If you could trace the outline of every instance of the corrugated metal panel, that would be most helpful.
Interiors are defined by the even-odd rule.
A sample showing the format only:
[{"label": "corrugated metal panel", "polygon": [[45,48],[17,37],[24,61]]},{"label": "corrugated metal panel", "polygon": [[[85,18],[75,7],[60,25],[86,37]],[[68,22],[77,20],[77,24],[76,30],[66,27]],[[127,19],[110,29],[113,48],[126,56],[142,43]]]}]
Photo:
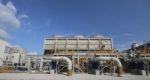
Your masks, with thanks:
[{"label": "corrugated metal panel", "polygon": [[[88,50],[88,45],[90,45],[89,48],[92,49],[96,49],[100,47],[98,46],[103,44],[105,47],[103,48],[108,49],[112,49],[112,46],[111,39],[92,39],[94,38],[90,39],[91,38],[87,39],[89,38],[83,39],[78,39],[80,40],[76,39],[74,39],[70,38],[72,39],[68,39],[64,38],[66,39],[57,39],[59,40],[52,39],[48,39],[44,41],[45,46],[43,47],[46,49],[55,49],[53,48],[62,49],[66,49],[66,45],[67,45],[67,49],[77,49],[77,42],[79,45],[78,49],[81,49]],[[63,44],[61,45],[57,45],[57,47],[55,46],[54,45],[55,44]],[[53,45],[47,45],[48,44],[53,44]],[[108,44],[110,45],[107,45]]]},{"label": "corrugated metal panel", "polygon": [[45,39],[44,44],[55,44],[55,40],[46,40]]},{"label": "corrugated metal panel", "polygon": [[65,45],[56,45],[56,49],[65,49]]},{"label": "corrugated metal panel", "polygon": [[85,40],[80,40],[79,39],[78,44],[88,44],[88,40],[87,39]]},{"label": "corrugated metal panel", "polygon": [[66,44],[66,40],[57,40],[56,44]]},{"label": "corrugated metal panel", "polygon": [[44,46],[44,49],[54,49],[54,45],[53,45],[48,44]]},{"label": "corrugated metal panel", "polygon": [[88,45],[78,45],[78,49],[86,49],[84,50],[88,49]]},{"label": "corrugated metal panel", "polygon": [[111,50],[111,45],[105,45],[104,49],[107,50]]},{"label": "corrugated metal panel", "polygon": [[90,44],[99,44],[99,40],[90,40],[90,42],[89,40]]},{"label": "corrugated metal panel", "polygon": [[67,45],[67,49],[77,49],[77,45]]},{"label": "corrugated metal panel", "polygon": [[67,44],[77,44],[77,40],[67,40]]},{"label": "corrugated metal panel", "polygon": [[99,45],[89,45],[89,48],[93,50],[95,50],[99,48]]},{"label": "corrugated metal panel", "polygon": [[111,44],[111,40],[102,40],[102,44]]}]

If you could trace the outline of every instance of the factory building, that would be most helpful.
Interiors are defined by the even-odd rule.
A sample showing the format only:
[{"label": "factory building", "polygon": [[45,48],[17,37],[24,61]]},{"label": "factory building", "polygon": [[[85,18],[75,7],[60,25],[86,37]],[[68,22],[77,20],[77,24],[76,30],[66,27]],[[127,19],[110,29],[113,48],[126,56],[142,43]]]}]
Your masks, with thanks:
[{"label": "factory building", "polygon": [[125,72],[129,72],[133,74],[141,74],[139,75],[143,74],[141,75],[145,74],[146,71],[146,75],[149,75],[150,69],[150,43],[146,43],[139,45],[141,44],[136,43],[132,43],[130,48],[121,52],[125,53],[124,54],[124,60],[123,64],[125,69]]},{"label": "factory building", "polygon": [[[44,47],[43,51],[43,55],[27,55],[25,50],[19,47],[7,46],[8,44],[4,42],[0,42],[3,44],[2,49],[0,54],[3,56],[0,60],[0,72],[5,72],[5,70],[22,71],[20,72],[25,71],[33,73],[50,73],[50,74],[67,72],[67,75],[70,76],[72,75],[72,72],[77,73],[83,73],[94,74],[98,75],[106,73],[117,73],[118,77],[122,76],[123,71],[125,72],[129,72],[142,75],[145,71],[148,75],[150,66],[149,68],[150,63],[149,52],[150,43],[146,43],[142,45],[135,43],[131,45],[131,49],[126,50],[121,53],[122,52],[117,52],[113,47],[113,41],[111,37],[107,37],[99,35],[92,36],[90,37],[86,37],[81,35],[71,36],[63,36],[57,35],[59,36],[46,37],[44,40],[43,47]],[[3,55],[6,53],[8,55]],[[143,57],[142,55],[144,55],[144,59]],[[139,66],[136,65],[141,65]]]},{"label": "factory building", "polygon": [[3,72],[7,72],[8,69],[8,72],[11,71],[11,70],[16,68],[25,66],[26,60],[26,54],[25,50],[19,47],[13,46],[11,45],[7,42],[3,40],[0,40],[0,68],[1,70],[0,71]]},{"label": "factory building", "polygon": [[[44,55],[49,56],[63,56],[67,57],[72,61],[73,65],[73,71],[76,71],[77,69],[81,72],[86,72],[91,71],[92,67],[89,66],[93,63],[90,61],[96,57],[111,57],[118,58],[119,53],[118,55],[117,51],[116,53],[113,47],[113,41],[111,37],[108,37],[100,35],[96,35],[88,37],[86,37],[81,35],[71,36],[64,36],[56,35],[58,36],[46,37],[44,40]],[[104,58],[104,63],[108,64],[105,61],[106,58]],[[95,62],[93,65],[96,66]],[[96,61],[98,60],[100,59],[96,59]],[[110,59],[112,58],[107,58]]]},{"label": "factory building", "polygon": [[136,56],[141,57],[150,57],[150,43],[148,42],[149,43],[145,43],[141,45],[140,45],[137,43],[132,43],[131,48],[123,51],[123,52],[128,53],[132,55],[135,55],[136,58]]},{"label": "factory building", "polygon": [[9,51],[9,55],[7,59],[7,61],[11,62],[9,61],[11,61],[13,66],[16,67],[21,66],[25,66],[26,60],[25,62],[26,58],[26,54],[27,55],[24,49],[17,47],[11,47]]},{"label": "factory building", "polygon": [[110,37],[106,37],[99,35],[94,36],[90,37],[85,37],[81,35],[76,35],[78,36],[74,36],[68,37],[60,36],[46,37],[44,40],[44,55],[73,55],[73,53],[85,54],[87,53],[91,55],[96,55],[108,53],[112,53],[113,51],[113,45],[112,38]]}]

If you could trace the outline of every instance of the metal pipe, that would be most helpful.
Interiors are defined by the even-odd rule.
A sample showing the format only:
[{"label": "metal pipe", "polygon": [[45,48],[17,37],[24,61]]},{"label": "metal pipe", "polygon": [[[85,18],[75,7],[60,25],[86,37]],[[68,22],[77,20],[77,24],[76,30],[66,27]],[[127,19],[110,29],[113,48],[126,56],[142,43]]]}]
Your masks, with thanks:
[{"label": "metal pipe", "polygon": [[52,60],[57,61],[62,61],[62,60],[67,62],[68,66],[67,69],[68,67],[67,76],[71,76],[72,74],[72,64],[71,60],[67,57],[62,57],[56,56],[58,57],[54,56],[53,57],[49,56],[38,56],[40,57],[36,56],[34,57],[43,59],[45,58],[46,59],[42,61],[47,62]]},{"label": "metal pipe", "polygon": [[122,69],[122,65],[118,58],[114,57],[95,57],[97,58],[93,58],[92,61],[106,61],[110,60],[111,61],[115,61],[117,66],[118,72],[118,76],[121,77],[122,77],[123,70]]}]

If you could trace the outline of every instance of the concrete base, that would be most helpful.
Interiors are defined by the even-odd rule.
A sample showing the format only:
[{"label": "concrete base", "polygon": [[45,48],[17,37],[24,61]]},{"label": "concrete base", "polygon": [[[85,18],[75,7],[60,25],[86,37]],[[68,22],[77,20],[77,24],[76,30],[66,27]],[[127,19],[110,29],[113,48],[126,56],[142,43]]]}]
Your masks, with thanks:
[{"label": "concrete base", "polygon": [[68,69],[67,74],[67,76],[72,76],[72,70]]},{"label": "concrete base", "polygon": [[95,75],[100,75],[100,70],[95,70]]},{"label": "concrete base", "polygon": [[50,74],[54,74],[55,73],[54,70],[50,70]]},{"label": "concrete base", "polygon": [[123,70],[121,66],[120,68],[118,65],[117,69],[118,67],[118,77],[122,77],[123,76],[122,73],[123,75]]},{"label": "concrete base", "polygon": [[141,75],[146,75],[146,74],[145,70],[137,70],[138,74]]}]

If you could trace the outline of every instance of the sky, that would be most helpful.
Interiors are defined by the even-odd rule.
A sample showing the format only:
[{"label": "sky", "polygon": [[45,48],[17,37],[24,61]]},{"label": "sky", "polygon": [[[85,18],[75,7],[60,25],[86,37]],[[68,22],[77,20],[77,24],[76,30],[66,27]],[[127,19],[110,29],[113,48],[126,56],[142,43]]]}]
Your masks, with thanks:
[{"label": "sky", "polygon": [[149,38],[150,30],[150,0],[0,0],[0,39],[5,40],[12,44],[18,45],[30,52],[36,52],[39,54],[43,54],[43,44],[44,38],[45,36],[58,35],[63,35],[67,36],[76,35],[83,35],[88,37],[89,36],[98,34],[106,36],[111,36],[113,39],[113,44],[114,48],[116,48],[120,50],[123,50],[129,48],[131,43],[135,42],[142,43],[145,41],[150,41],[150,36]]}]

